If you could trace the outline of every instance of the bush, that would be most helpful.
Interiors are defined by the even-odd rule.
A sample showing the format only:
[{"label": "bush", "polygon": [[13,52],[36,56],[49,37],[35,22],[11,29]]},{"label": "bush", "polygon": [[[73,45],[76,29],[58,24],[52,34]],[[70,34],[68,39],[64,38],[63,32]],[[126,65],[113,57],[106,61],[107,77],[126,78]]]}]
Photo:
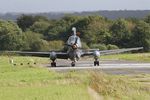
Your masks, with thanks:
[{"label": "bush", "polygon": [[89,49],[88,45],[84,42],[82,42],[82,48],[85,49]]},{"label": "bush", "polygon": [[104,44],[94,44],[90,46],[92,49],[96,49],[103,50],[107,50],[107,46]]},{"label": "bush", "polygon": [[108,43],[107,48],[108,50],[117,49],[119,49],[119,47],[115,45],[109,44]]},{"label": "bush", "polygon": [[56,40],[54,41],[49,41],[49,44],[50,50],[59,50],[63,49],[64,45],[64,42],[60,40]]},{"label": "bush", "polygon": [[31,49],[31,50],[36,51],[49,51],[49,45],[47,41],[45,40],[43,40],[41,39],[36,41],[32,44]]}]

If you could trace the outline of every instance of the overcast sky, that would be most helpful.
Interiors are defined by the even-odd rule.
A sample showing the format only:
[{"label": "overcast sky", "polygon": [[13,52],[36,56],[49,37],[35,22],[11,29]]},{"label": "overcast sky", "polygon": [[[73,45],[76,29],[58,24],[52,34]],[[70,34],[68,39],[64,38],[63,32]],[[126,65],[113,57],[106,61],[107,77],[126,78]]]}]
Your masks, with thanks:
[{"label": "overcast sky", "polygon": [[39,12],[62,12],[60,11],[66,12],[79,11],[79,12],[83,11],[87,11],[104,10],[150,10],[150,0],[0,0],[0,13],[13,12],[30,12],[34,13]]}]

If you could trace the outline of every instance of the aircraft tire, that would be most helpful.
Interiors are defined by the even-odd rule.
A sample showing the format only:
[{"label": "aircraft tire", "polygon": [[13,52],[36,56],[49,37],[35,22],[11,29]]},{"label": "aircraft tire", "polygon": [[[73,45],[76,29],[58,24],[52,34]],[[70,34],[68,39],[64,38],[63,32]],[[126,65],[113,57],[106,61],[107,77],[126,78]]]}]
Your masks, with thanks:
[{"label": "aircraft tire", "polygon": [[99,61],[97,61],[97,66],[99,66]]},{"label": "aircraft tire", "polygon": [[56,62],[52,62],[51,65],[51,67],[56,67]]},{"label": "aircraft tire", "polygon": [[75,63],[73,61],[71,64],[72,67],[75,67]]},{"label": "aircraft tire", "polygon": [[99,61],[94,61],[94,66],[99,66]]}]

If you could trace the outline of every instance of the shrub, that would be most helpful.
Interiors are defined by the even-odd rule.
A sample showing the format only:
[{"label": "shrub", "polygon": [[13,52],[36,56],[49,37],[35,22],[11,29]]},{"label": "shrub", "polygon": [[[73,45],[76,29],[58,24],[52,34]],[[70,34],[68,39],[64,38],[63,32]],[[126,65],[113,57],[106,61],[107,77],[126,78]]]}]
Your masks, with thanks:
[{"label": "shrub", "polygon": [[49,44],[50,50],[58,50],[63,49],[64,45],[64,42],[60,40],[55,40],[53,41],[49,41]]},{"label": "shrub", "polygon": [[115,45],[109,44],[108,43],[107,48],[108,50],[117,49],[119,49],[119,47]]},{"label": "shrub", "polygon": [[43,40],[41,39],[36,41],[32,44],[31,49],[31,50],[36,51],[49,51],[49,45],[47,41],[45,40]]},{"label": "shrub", "polygon": [[88,45],[84,42],[82,42],[82,48],[85,49],[89,49]]},{"label": "shrub", "polygon": [[96,49],[103,50],[107,50],[107,46],[104,44],[94,44],[90,46],[92,49]]}]

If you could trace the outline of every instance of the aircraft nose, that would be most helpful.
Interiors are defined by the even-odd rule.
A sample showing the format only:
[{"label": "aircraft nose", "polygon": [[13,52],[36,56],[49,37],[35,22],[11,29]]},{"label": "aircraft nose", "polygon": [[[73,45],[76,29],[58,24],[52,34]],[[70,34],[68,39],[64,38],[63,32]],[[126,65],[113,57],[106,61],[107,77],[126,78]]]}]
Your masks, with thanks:
[{"label": "aircraft nose", "polygon": [[74,27],[72,27],[72,31],[76,31],[76,28]]}]

